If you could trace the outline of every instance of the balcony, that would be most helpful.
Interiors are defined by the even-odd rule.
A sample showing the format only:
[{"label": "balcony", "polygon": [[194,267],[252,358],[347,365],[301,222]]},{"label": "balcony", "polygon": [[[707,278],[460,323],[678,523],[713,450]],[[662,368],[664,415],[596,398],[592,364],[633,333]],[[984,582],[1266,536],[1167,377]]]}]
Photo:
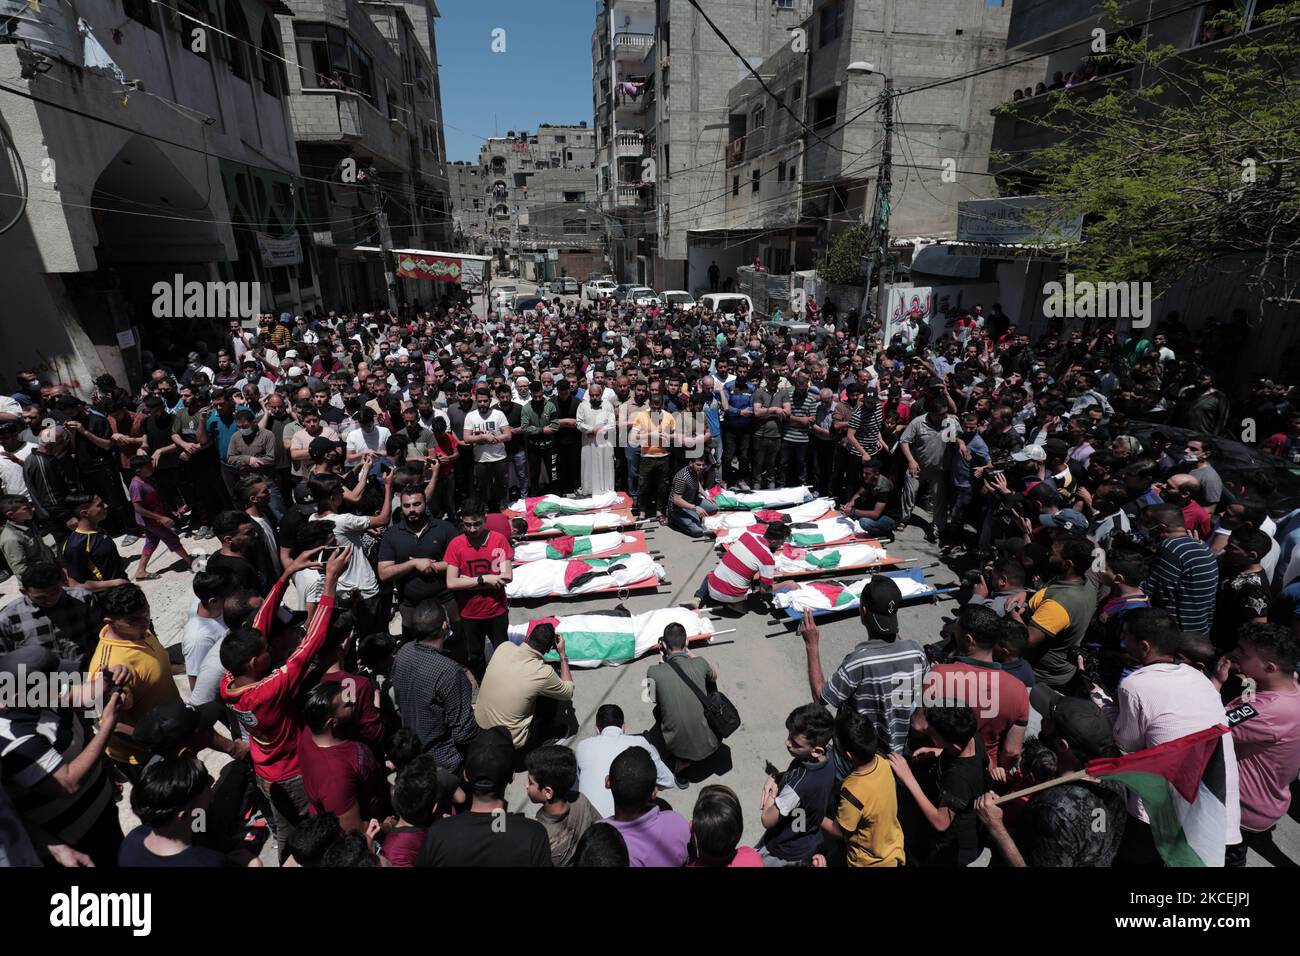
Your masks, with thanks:
[{"label": "balcony", "polygon": [[641,209],[641,187],[636,185],[620,184],[612,192],[612,204],[614,209]]},{"label": "balcony", "polygon": [[632,55],[643,55],[654,43],[654,34],[622,32],[614,34],[613,41],[613,50],[616,58]]},{"label": "balcony", "polygon": [[643,154],[645,146],[645,139],[643,134],[638,132],[621,132],[615,135],[614,146],[614,157],[639,157]]}]

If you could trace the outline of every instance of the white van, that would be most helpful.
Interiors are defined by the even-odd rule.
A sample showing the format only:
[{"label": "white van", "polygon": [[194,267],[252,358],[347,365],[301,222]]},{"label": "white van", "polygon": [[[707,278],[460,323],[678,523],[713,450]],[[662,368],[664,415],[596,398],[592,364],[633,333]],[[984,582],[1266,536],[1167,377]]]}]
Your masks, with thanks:
[{"label": "white van", "polygon": [[748,295],[740,293],[709,293],[700,297],[697,304],[709,310],[722,312],[727,319],[734,318],[742,303],[748,315],[753,315],[753,303]]}]

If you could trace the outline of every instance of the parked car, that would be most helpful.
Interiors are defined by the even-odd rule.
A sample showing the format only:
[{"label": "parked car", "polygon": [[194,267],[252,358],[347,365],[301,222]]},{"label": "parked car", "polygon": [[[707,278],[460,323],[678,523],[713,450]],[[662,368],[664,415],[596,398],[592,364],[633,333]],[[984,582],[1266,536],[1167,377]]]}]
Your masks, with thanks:
[{"label": "parked car", "polygon": [[594,302],[604,297],[611,297],[618,287],[615,283],[607,279],[602,278],[588,282],[583,288],[583,296],[587,299]]},{"label": "parked car", "polygon": [[739,293],[710,293],[701,297],[699,304],[707,309],[720,312],[728,318],[733,318],[743,305],[747,314],[753,314],[753,302],[747,294]]},{"label": "parked car", "polygon": [[543,304],[547,301],[544,297],[533,295],[519,295],[514,298],[511,308],[516,313],[522,313],[536,309],[539,304]]},{"label": "parked car", "polygon": [[695,307],[696,303],[694,297],[688,292],[681,290],[668,290],[660,293],[659,298],[667,308],[676,308],[684,310],[689,310]]},{"label": "parked car", "polygon": [[514,284],[502,284],[493,288],[491,292],[491,300],[493,307],[497,307],[499,300],[501,304],[508,304],[518,292],[518,287]]},{"label": "parked car", "polygon": [[639,286],[635,283],[619,283],[611,294],[612,300],[616,303],[623,303],[626,299],[629,291]]},{"label": "parked car", "polygon": [[574,294],[578,294],[580,288],[577,280],[571,277],[561,277],[552,280],[549,284],[549,289],[552,293],[561,295]]},{"label": "parked car", "polygon": [[634,286],[628,290],[627,298],[634,306],[642,308],[662,304],[655,292],[652,288],[644,286]]}]

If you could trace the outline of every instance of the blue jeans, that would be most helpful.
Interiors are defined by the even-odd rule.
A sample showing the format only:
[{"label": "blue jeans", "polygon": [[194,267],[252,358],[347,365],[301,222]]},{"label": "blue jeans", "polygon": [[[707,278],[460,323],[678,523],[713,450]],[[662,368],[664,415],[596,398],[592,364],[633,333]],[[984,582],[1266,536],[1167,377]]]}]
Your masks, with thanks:
[{"label": "blue jeans", "polygon": [[639,476],[640,449],[632,446],[626,446],[624,450],[627,464],[628,486],[628,492],[634,503],[637,497]]},{"label": "blue jeans", "polygon": [[[670,511],[669,518],[669,525],[675,529],[696,538],[705,536],[709,533],[705,528],[701,518],[696,512],[684,510],[673,506]],[[719,510],[717,506],[707,499],[702,499],[699,506],[708,514],[716,514]]]},{"label": "blue jeans", "polygon": [[527,451],[522,449],[508,456],[507,461],[507,493],[512,482],[517,487],[520,497],[526,498],[529,494],[529,481],[527,455]]},{"label": "blue jeans", "polygon": [[885,535],[892,534],[896,526],[896,522],[894,518],[882,514],[880,518],[874,519],[863,517],[856,519],[861,530],[868,535]]}]

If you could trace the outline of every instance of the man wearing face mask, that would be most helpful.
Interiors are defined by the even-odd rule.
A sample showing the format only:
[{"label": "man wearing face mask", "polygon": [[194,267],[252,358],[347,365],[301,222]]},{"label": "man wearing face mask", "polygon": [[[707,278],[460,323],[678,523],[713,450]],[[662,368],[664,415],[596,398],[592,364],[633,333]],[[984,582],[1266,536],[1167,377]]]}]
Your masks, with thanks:
[{"label": "man wearing face mask", "polygon": [[273,392],[263,402],[263,414],[258,423],[260,428],[267,430],[272,434],[274,451],[271,483],[277,485],[281,503],[287,499],[291,492],[291,461],[289,447],[285,437],[288,426],[295,425],[289,432],[290,440],[297,428],[288,409],[287,399],[280,392]]},{"label": "man wearing face mask", "polygon": [[448,407],[448,417],[451,432],[461,444],[456,468],[455,479],[457,495],[462,499],[468,496],[473,474],[474,460],[474,450],[472,446],[464,444],[465,418],[474,408],[471,386],[468,381],[458,381],[455,391],[456,401]]},{"label": "man wearing face mask", "polygon": [[265,481],[271,496],[269,506],[277,521],[284,517],[284,501],[276,468],[276,441],[272,431],[257,424],[253,412],[246,408],[242,408],[234,414],[238,430],[231,438],[227,448],[226,465],[237,476],[246,472],[259,477]]}]

